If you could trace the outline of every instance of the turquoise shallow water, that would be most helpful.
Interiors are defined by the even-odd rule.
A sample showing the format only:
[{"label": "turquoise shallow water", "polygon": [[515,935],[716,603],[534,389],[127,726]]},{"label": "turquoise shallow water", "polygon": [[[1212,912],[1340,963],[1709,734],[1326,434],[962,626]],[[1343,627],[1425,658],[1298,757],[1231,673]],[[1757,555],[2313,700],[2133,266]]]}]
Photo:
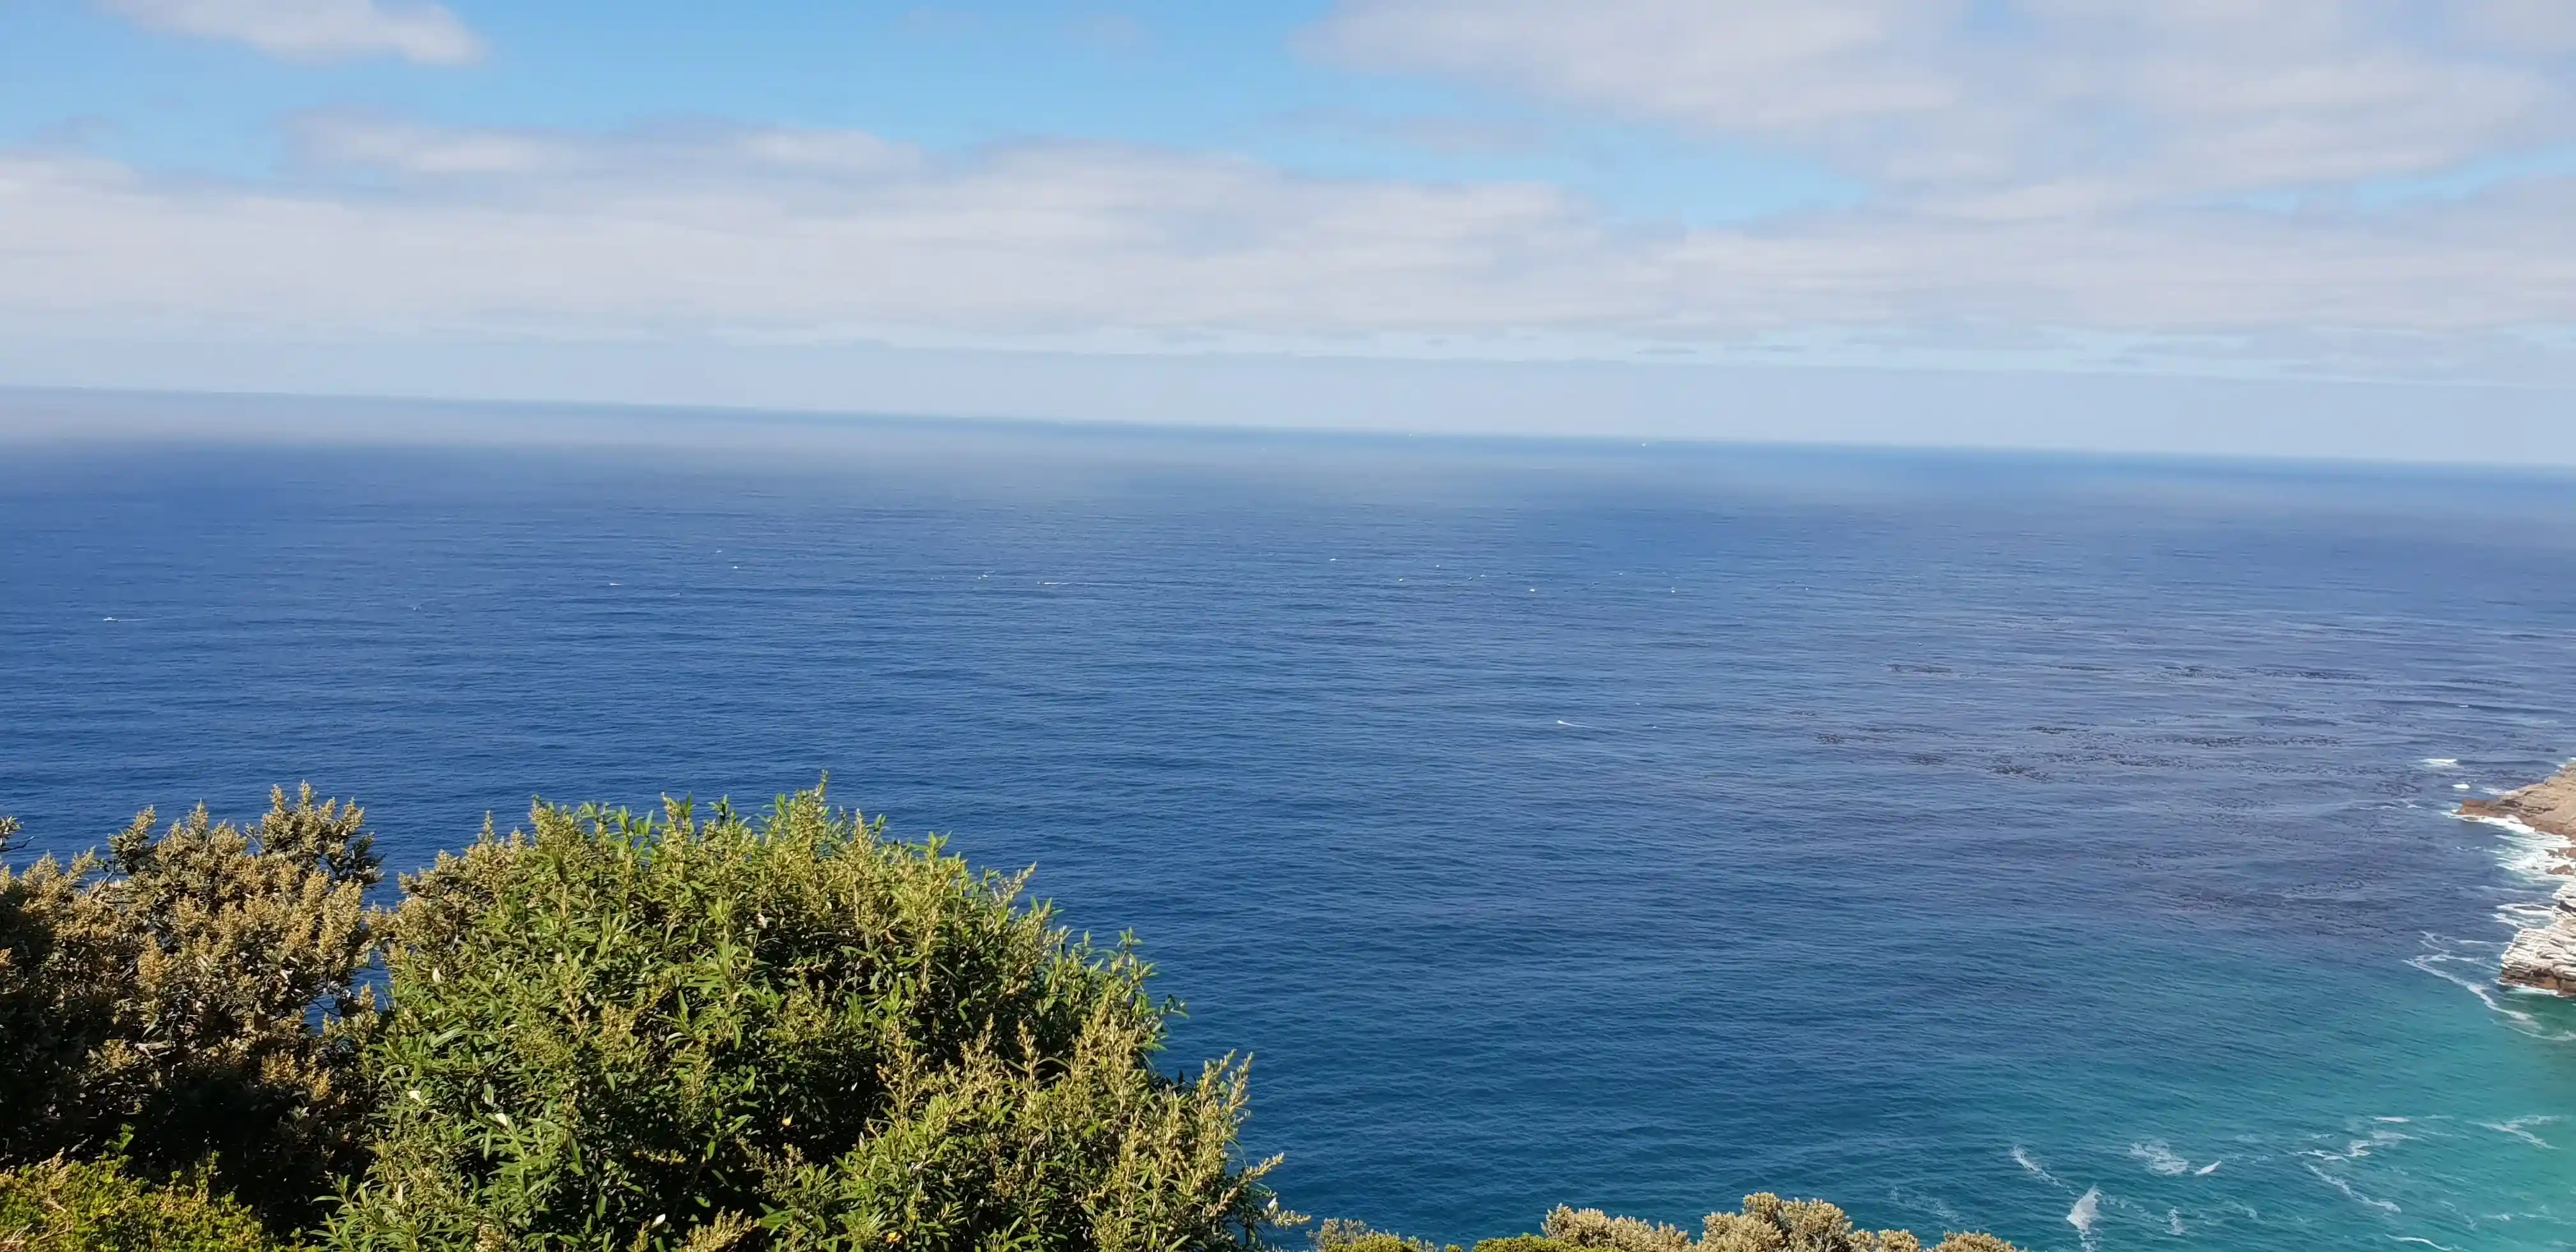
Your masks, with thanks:
[{"label": "turquoise shallow water", "polygon": [[1291,1206],[1453,1240],[1525,1229],[1559,1200],[1684,1222],[1757,1187],[1835,1197],[1870,1223],[1991,1228],[2037,1250],[2576,1247],[2576,1007],[2489,986],[2511,916],[2546,897],[2503,832],[2444,816],[2457,797],[2534,778],[2576,750],[2576,481],[2550,478],[2001,458],[880,426],[763,428],[760,452],[0,447],[0,801],[46,847],[98,842],[143,802],[251,811],[272,779],[361,796],[396,863],[418,863],[538,795],[648,802],[663,790],[762,797],[831,771],[837,794],[999,865],[1029,864],[1076,924],[1137,932],[1190,1009],[1174,1057],[1256,1053],[1255,1148],[1288,1154],[1277,1180]]}]

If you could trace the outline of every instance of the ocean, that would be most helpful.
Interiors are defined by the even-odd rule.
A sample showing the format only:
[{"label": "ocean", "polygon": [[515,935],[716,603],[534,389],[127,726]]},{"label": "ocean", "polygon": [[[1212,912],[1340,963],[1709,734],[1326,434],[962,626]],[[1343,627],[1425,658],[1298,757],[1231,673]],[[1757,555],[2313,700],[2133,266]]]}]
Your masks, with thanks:
[{"label": "ocean", "polygon": [[1275,1181],[1288,1207],[1451,1241],[1530,1230],[1558,1202],[1687,1224],[1757,1189],[1833,1198],[1869,1225],[1991,1230],[2031,1249],[2576,1248],[2576,1005],[2495,988],[2494,959],[2549,889],[2509,832],[2449,817],[2456,800],[2534,780],[2576,753],[2576,477],[2462,470],[751,418],[653,417],[651,447],[504,439],[0,443],[0,809],[26,820],[29,851],[96,845],[144,805],[254,816],[273,782],[362,800],[391,864],[408,869],[545,799],[651,805],[665,792],[757,804],[828,775],[834,797],[1034,880],[1076,928],[1134,933],[1186,1009],[1169,1062],[1253,1055],[1252,1152],[1286,1155]]}]

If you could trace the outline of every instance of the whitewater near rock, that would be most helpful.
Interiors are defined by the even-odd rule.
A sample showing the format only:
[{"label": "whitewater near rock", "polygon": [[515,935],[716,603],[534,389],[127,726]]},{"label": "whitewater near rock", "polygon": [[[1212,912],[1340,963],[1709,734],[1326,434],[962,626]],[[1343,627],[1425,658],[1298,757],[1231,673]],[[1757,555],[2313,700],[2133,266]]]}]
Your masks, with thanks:
[{"label": "whitewater near rock", "polygon": [[[2576,996],[2576,877],[2557,891],[2550,922],[2519,931],[2503,957],[2500,976],[2505,983]],[[2557,851],[2549,872],[2576,876],[2576,764],[2546,780],[2490,800],[2468,800],[2459,807],[2462,816],[2515,822],[2534,831],[2570,841]]]},{"label": "whitewater near rock", "polygon": [[2548,925],[2522,929],[2507,949],[2502,962],[2501,977],[2505,982],[2552,991],[2562,995],[2576,996],[2576,880],[2572,880],[2555,894],[2553,919]]},{"label": "whitewater near rock", "polygon": [[[2542,833],[2576,840],[2576,764],[2571,764],[2549,779],[2510,792],[2490,800],[2464,800],[2459,809],[2464,816],[2514,820]],[[2576,866],[2553,871],[2563,873],[2576,872]]]}]

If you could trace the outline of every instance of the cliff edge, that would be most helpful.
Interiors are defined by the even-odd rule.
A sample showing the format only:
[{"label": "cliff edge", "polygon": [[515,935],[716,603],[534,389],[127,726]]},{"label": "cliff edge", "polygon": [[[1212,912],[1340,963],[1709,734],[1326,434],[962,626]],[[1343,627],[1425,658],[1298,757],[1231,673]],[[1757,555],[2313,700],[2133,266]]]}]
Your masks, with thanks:
[{"label": "cliff edge", "polygon": [[2547,780],[2489,800],[2463,801],[2459,811],[2463,817],[2514,821],[2534,831],[2568,840],[2568,846],[2557,849],[2549,872],[2572,876],[2556,893],[2551,920],[2546,924],[2521,930],[2505,952],[2500,977],[2503,982],[2576,997],[2576,765],[2572,765]]}]

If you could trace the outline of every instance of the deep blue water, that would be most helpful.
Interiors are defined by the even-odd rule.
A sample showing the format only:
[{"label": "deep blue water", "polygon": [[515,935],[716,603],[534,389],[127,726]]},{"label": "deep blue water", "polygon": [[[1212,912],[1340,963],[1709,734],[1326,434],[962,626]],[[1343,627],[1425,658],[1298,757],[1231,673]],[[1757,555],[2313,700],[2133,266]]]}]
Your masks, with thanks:
[{"label": "deep blue water", "polygon": [[830,772],[835,795],[1037,879],[1077,926],[1134,930],[1189,1008],[1173,1060],[1255,1052],[1254,1149],[1288,1154],[1276,1180],[1290,1206],[1451,1240],[1519,1231],[1560,1200],[1685,1223],[1756,1188],[1831,1196],[1872,1224],[1990,1228],[2032,1248],[2576,1247],[2576,1006],[2489,988],[2510,914],[2545,896],[2498,831],[2443,816],[2462,791],[2524,782],[2576,752],[2576,479],[1985,457],[787,423],[735,439],[723,450],[0,446],[0,802],[44,849],[98,843],[143,803],[252,815],[273,780],[362,798],[394,863],[415,865],[541,796],[648,804],[665,791],[758,800]]}]

